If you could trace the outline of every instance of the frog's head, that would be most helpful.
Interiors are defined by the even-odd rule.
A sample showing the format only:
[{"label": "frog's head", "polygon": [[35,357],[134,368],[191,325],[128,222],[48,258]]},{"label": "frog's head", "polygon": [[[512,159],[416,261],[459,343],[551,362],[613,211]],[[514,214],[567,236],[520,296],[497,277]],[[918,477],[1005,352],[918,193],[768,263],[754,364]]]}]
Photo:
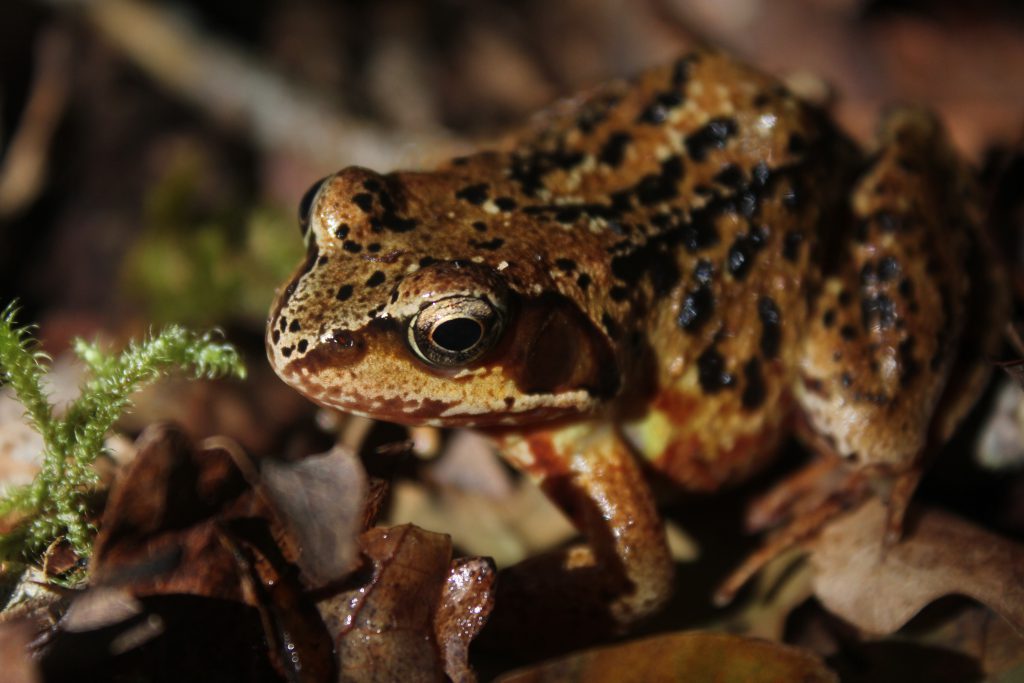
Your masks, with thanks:
[{"label": "frog's head", "polygon": [[312,400],[344,411],[404,423],[489,426],[533,422],[588,411],[617,390],[615,363],[606,337],[566,298],[534,286],[525,294],[523,282],[505,271],[509,265],[497,256],[482,257],[468,246],[475,231],[450,206],[432,204],[423,188],[429,174],[380,175],[360,168],[348,168],[316,184],[301,202],[300,219],[308,250],[307,258],[277,296],[268,323],[266,342],[269,358],[277,374]]}]

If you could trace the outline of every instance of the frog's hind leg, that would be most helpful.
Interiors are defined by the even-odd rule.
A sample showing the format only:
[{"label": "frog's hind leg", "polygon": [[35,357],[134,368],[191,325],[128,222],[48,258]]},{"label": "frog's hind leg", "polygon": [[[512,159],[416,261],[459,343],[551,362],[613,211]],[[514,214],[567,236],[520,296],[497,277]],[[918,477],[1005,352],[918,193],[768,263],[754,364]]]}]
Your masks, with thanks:
[{"label": "frog's hind leg", "polygon": [[612,425],[587,423],[499,437],[498,442],[505,458],[536,481],[552,501],[562,509],[587,538],[588,543],[530,559],[503,572],[490,630],[501,630],[502,606],[509,607],[509,637],[520,641],[525,633],[532,641],[524,645],[550,650],[555,645],[577,644],[623,631],[626,627],[655,612],[671,595],[673,568],[662,523],[636,457]]},{"label": "frog's hind leg", "polygon": [[904,109],[891,113],[883,122],[879,149],[858,180],[851,195],[849,236],[844,237],[838,270],[827,275],[812,307],[794,389],[804,419],[799,435],[823,459],[791,477],[751,506],[750,525],[763,528],[783,522],[764,551],[751,558],[724,587],[724,596],[778,551],[813,536],[829,519],[874,492],[887,503],[890,515],[886,542],[897,540],[926,455],[943,444],[981,393],[1007,310],[1006,289],[999,286],[1000,270],[981,231],[978,204],[969,176],[957,161],[934,117],[918,110]]}]

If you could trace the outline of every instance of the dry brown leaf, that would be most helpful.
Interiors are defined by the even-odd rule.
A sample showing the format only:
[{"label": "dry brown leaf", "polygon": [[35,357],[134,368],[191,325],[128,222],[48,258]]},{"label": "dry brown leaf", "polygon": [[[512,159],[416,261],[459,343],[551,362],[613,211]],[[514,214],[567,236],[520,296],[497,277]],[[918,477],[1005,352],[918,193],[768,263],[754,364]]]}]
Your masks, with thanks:
[{"label": "dry brown leaf", "polygon": [[8,623],[0,623],[0,667],[0,679],[5,683],[40,683],[42,679],[37,661],[29,655],[29,643],[35,635],[35,629],[27,623],[21,622],[12,622]]},{"label": "dry brown leaf", "polygon": [[182,593],[242,601],[235,559],[222,543],[220,525],[229,519],[267,517],[271,514],[252,492],[229,452],[224,448],[196,449],[182,431],[169,425],[157,425],[146,430],[139,440],[139,452],[113,489],[103,514],[92,560],[92,582],[96,585],[127,585],[135,596],[171,593]]},{"label": "dry brown leaf", "polygon": [[494,586],[496,571],[493,561],[487,558],[461,558],[453,561],[434,619],[435,633],[441,649],[445,672],[450,680],[456,683],[475,681],[475,676],[469,666],[468,657],[469,645],[483,627],[494,605]]},{"label": "dry brown leaf", "polygon": [[465,648],[482,626],[493,602],[491,586],[495,569],[486,561],[478,559],[460,561],[451,566],[451,540],[449,536],[430,532],[411,525],[370,529],[359,538],[362,550],[372,566],[372,573],[363,584],[331,596],[319,604],[321,615],[335,639],[342,681],[443,681],[447,670],[456,681],[475,681],[465,657]]},{"label": "dry brown leaf", "polygon": [[939,597],[954,594],[965,595],[981,602],[1002,616],[1020,633],[1024,634],[1024,547],[940,510],[927,508],[918,509],[908,522],[905,540],[885,550],[880,542],[886,521],[886,510],[880,502],[872,500],[854,512],[831,523],[812,545],[811,561],[815,571],[814,585],[815,593],[827,609],[870,634],[889,634],[900,628],[924,607]]},{"label": "dry brown leaf", "polygon": [[357,560],[356,536],[362,529],[367,487],[367,477],[354,453],[347,449],[336,448],[323,455],[309,457],[294,463],[264,462],[260,472],[259,490],[268,498],[289,535],[298,544],[296,561],[310,585],[318,586],[347,575],[354,567]]},{"label": "dry brown leaf", "polygon": [[433,615],[446,580],[451,556],[450,537],[408,525],[403,527],[370,529],[359,538],[363,552],[373,563],[373,576],[367,584],[335,595],[320,603],[320,610],[329,631],[334,635],[340,670],[339,681],[442,681],[442,665],[433,640]]},{"label": "dry brown leaf", "polygon": [[621,683],[657,681],[677,681],[689,683],[784,683],[838,683],[838,678],[824,666],[817,657],[803,650],[763,640],[716,633],[680,632],[586,651],[499,678],[500,683],[582,682],[593,683]]}]

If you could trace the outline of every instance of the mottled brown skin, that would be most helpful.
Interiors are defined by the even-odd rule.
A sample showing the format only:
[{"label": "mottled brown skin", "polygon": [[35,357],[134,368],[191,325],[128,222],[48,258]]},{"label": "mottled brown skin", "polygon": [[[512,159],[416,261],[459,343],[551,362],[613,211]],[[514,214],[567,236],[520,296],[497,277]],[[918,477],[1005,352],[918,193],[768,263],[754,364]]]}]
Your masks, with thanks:
[{"label": "mottled brown skin", "polygon": [[[267,354],[281,377],[320,404],[400,423],[471,426],[491,432],[510,461],[533,476],[586,534],[591,546],[571,549],[553,559],[573,600],[586,573],[610,599],[611,621],[625,625],[655,610],[670,593],[672,569],[661,525],[638,465],[637,455],[687,489],[713,491],[762,467],[796,423],[811,442],[888,485],[899,518],[910,496],[938,403],[960,352],[966,300],[994,283],[970,277],[966,263],[984,249],[972,187],[934,120],[922,112],[903,110],[886,118],[876,151],[866,156],[834,129],[821,112],[797,100],[776,81],[717,52],[698,52],[624,82],[606,85],[546,113],[510,148],[459,158],[434,171],[381,174],[347,167],[320,184],[303,217],[309,256],[279,294],[268,323]],[[997,325],[959,359],[963,374],[982,377],[978,358],[993,349]],[[970,397],[952,402],[939,417],[953,425],[972,402],[980,381],[971,381]],[[1006,307],[997,288],[986,299],[996,322]]]}]

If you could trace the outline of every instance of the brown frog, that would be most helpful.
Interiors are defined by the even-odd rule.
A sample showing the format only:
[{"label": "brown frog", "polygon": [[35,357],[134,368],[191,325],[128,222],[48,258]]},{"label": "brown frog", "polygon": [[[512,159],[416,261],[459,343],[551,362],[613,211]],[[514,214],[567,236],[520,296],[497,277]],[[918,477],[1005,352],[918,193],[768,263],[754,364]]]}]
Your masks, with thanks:
[{"label": "brown frog", "polygon": [[[783,437],[795,431],[818,452],[838,456],[849,481],[866,482],[889,502],[897,530],[929,446],[946,439],[980,390],[1007,305],[981,233],[976,191],[933,117],[919,110],[896,110],[884,118],[876,149],[865,154],[834,128],[823,113],[789,93],[779,82],[716,51],[699,51],[625,82],[610,83],[554,108],[506,148],[455,159],[433,171],[381,173],[349,167],[313,186],[299,209],[308,256],[276,298],[267,328],[267,353],[278,375],[311,399],[339,410],[406,424],[473,427],[491,433],[507,460],[538,481],[589,540],[556,555],[543,587],[570,602],[586,590],[607,596],[611,621],[624,626],[656,610],[671,592],[673,572],[662,525],[641,469],[649,465],[689,491],[712,491],[748,476],[769,461]],[[822,502],[802,509],[789,541],[809,532],[829,514]]]}]

